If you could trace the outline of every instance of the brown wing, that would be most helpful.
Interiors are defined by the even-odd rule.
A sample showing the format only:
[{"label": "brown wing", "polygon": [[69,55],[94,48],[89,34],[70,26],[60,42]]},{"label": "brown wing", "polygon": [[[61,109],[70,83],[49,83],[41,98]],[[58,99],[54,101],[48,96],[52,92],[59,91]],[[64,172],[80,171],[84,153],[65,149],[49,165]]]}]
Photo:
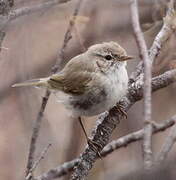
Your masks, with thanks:
[{"label": "brown wing", "polygon": [[54,88],[70,94],[79,95],[83,94],[89,87],[89,83],[92,79],[92,72],[94,72],[94,68],[92,64],[88,63],[84,60],[81,60],[81,55],[80,55],[70,61],[60,73],[56,74],[51,76],[50,80],[48,82],[52,88]]}]

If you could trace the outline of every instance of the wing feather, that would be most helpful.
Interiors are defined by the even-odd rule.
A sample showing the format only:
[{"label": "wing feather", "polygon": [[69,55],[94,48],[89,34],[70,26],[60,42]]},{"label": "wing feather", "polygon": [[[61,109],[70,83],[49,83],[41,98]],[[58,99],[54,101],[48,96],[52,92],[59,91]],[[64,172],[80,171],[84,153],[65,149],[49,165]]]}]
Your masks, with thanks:
[{"label": "wing feather", "polygon": [[92,79],[92,74],[94,71],[94,67],[89,63],[83,60],[81,60],[81,55],[80,55],[70,61],[60,73],[52,75],[50,78],[50,80],[48,82],[52,88],[63,91],[63,92],[75,95],[80,95],[82,94],[89,89],[89,84]]}]

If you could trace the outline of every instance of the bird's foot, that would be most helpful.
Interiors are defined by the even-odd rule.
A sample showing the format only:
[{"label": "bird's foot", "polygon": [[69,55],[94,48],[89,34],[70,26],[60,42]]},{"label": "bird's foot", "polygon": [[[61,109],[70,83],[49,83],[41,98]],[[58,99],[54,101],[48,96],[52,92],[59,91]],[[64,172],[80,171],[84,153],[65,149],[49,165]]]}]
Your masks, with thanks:
[{"label": "bird's foot", "polygon": [[127,114],[122,105],[118,103],[117,102],[116,106],[115,106],[117,111],[123,116],[127,119]]},{"label": "bird's foot", "polygon": [[99,149],[102,149],[102,146],[98,143],[94,141],[89,138],[87,140],[88,145],[92,148],[93,151],[97,153],[100,158],[101,158],[101,155]]}]

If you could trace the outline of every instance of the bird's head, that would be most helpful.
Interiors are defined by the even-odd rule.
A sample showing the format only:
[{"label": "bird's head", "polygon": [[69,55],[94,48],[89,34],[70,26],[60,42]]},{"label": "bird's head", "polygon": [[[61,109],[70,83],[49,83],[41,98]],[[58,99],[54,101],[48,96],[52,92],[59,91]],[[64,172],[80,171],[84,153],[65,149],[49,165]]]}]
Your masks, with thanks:
[{"label": "bird's head", "polygon": [[104,62],[106,64],[115,64],[120,66],[121,65],[126,65],[126,61],[133,59],[133,57],[128,55],[127,54],[124,48],[121,47],[118,43],[114,42],[110,41],[112,42],[106,42],[99,44],[94,45],[90,47],[89,48],[87,52],[88,56],[90,56],[90,59],[92,59],[96,61]]}]

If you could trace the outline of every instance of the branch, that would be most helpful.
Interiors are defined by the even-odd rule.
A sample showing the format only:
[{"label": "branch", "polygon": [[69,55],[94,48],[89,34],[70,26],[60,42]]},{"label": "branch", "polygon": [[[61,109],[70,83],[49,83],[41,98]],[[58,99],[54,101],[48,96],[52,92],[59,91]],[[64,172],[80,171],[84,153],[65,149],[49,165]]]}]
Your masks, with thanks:
[{"label": "branch", "polygon": [[[130,144],[140,140],[143,138],[144,131],[142,128],[141,130],[131,133],[122,137],[118,139],[113,141],[104,147],[104,148],[101,153],[101,157],[105,157],[110,154],[114,151],[127,146]],[[75,160],[70,161],[48,171],[48,172],[41,175],[34,179],[37,180],[49,180],[61,177],[62,176],[73,170],[74,166],[77,165],[78,161],[78,159],[73,159]],[[175,124],[175,118],[171,118],[171,119],[164,121],[163,123],[157,124],[156,125],[152,132],[154,134],[158,133],[167,129]],[[99,158],[98,156],[97,158]]]},{"label": "branch", "polygon": [[[37,140],[38,138],[41,125],[44,113],[48,100],[50,96],[50,91],[48,90],[47,89],[44,97],[43,97],[41,106],[35,122],[33,130],[32,135],[29,152],[27,164],[26,173],[26,178],[28,175],[29,174],[34,162],[34,158],[36,147]],[[64,52],[65,48],[67,47],[68,43],[71,38],[70,36],[72,29],[73,25],[74,26],[77,14],[78,14],[81,4],[83,0],[79,0],[74,11],[73,16],[74,14],[74,19],[72,20],[70,20],[67,30],[64,37],[64,41],[61,49],[59,53],[58,57],[56,61],[56,65],[54,66],[55,68],[50,72],[54,73],[58,70],[59,66],[58,65],[62,60],[63,62]],[[32,179],[32,176],[31,177]]]},{"label": "branch", "polygon": [[[100,153],[103,148],[108,142],[111,135],[113,131],[122,117],[118,114],[115,109],[112,108],[109,112],[104,113],[100,115],[97,121],[97,124],[95,128],[92,133],[92,140],[97,143],[102,147],[99,149]],[[89,171],[92,167],[97,158],[97,155],[88,145],[82,154],[81,154],[79,158],[79,162],[76,166],[73,173],[72,179],[82,179],[87,175]],[[159,76],[155,77],[152,81],[152,90],[153,92],[159,89],[163,88],[176,81],[176,70],[171,70]],[[123,106],[126,111],[137,101],[141,100],[143,96],[143,91],[142,84],[138,84],[137,86],[130,86],[129,88],[129,92],[125,98],[122,101]]]},{"label": "branch", "polygon": [[6,34],[4,31],[0,31],[0,52],[2,49],[2,43],[5,37],[5,33]]},{"label": "branch", "polygon": [[[35,5],[28,7],[23,7],[18,9],[12,10],[9,9],[5,15],[0,15],[0,52],[2,48],[2,43],[5,36],[5,30],[6,26],[10,23],[10,21],[14,20],[19,17],[21,16],[28,15],[32,13],[37,12],[41,10],[47,9],[58,4],[65,3],[71,0],[49,0],[47,1],[37,5]],[[9,8],[11,8],[13,5],[13,3],[12,3]],[[0,8],[1,10],[1,6]]]},{"label": "branch", "polygon": [[137,0],[131,0],[131,11],[132,23],[135,37],[138,47],[141,57],[144,63],[144,103],[143,107],[144,111],[144,131],[143,142],[143,146],[142,151],[143,149],[144,162],[144,166],[146,169],[150,169],[152,165],[152,131],[153,125],[149,122],[151,122],[151,63],[149,57],[147,48],[142,31],[141,32],[140,22],[139,24],[138,5]]},{"label": "branch", "polygon": [[62,62],[64,61],[61,61],[63,59],[64,59],[65,50],[69,41],[72,37],[71,33],[73,30],[74,24],[75,26],[76,19],[80,9],[81,5],[83,1],[84,0],[79,0],[76,6],[72,16],[73,17],[69,22],[69,24],[66,32],[64,38],[63,44],[60,53],[59,51],[58,59],[60,59],[60,60],[60,61],[56,60],[56,62],[52,69],[52,73],[56,73],[59,70],[61,70]]},{"label": "branch", "polygon": [[32,174],[37,167],[41,161],[43,159],[44,159],[45,156],[48,150],[51,146],[51,144],[47,144],[49,145],[42,151],[40,156],[39,157],[34,163],[31,169],[30,170],[30,171],[26,177],[26,180],[32,179]]},{"label": "branch", "polygon": [[6,16],[7,15],[14,4],[14,0],[0,0],[0,15],[2,16]]},{"label": "branch", "polygon": [[[14,4],[14,0],[8,1],[10,0],[6,0],[2,1],[2,0],[0,2],[0,17],[4,17],[3,18],[7,16],[9,13]],[[2,44],[6,34],[4,30],[0,28],[0,52],[2,49]]]},{"label": "branch", "polygon": [[[36,121],[35,121],[33,129],[32,134],[30,145],[28,158],[26,170],[26,177],[28,177],[31,170],[33,166],[34,161],[34,157],[36,149],[36,145],[39,134],[40,128],[41,128],[41,124],[44,112],[50,95],[50,92],[47,90],[44,97],[42,99],[42,103],[38,114],[37,117]],[[32,179],[32,176],[29,177]]]},{"label": "branch", "polygon": [[[155,38],[153,43],[149,51],[149,57],[151,61],[152,64],[154,60],[156,58],[160,53],[161,48],[163,47],[166,42],[171,36],[176,29],[176,13],[174,9],[174,7],[172,3],[170,3],[170,6],[167,12],[166,16],[163,20],[163,25],[161,29]],[[143,63],[144,62],[140,61],[136,68],[136,70],[131,74],[130,81],[132,83],[136,81],[136,80],[140,78],[140,75],[142,75],[143,69]]]},{"label": "branch", "polygon": [[[174,125],[171,129],[169,134],[165,141],[164,145],[162,146],[161,150],[158,155],[156,162],[157,164],[161,164],[161,162],[165,160],[167,157],[174,144],[176,141],[176,126]],[[176,116],[174,116],[172,117],[173,121],[176,121]]]},{"label": "branch", "polygon": [[74,160],[67,162],[66,162],[60,166],[57,167],[52,169],[45,173],[33,179],[36,180],[51,180],[57,178],[58,178],[67,174],[71,171],[73,170],[74,166],[78,164],[79,159],[74,159]]},{"label": "branch", "polygon": [[[111,109],[110,111],[101,115],[100,116],[97,122],[97,124],[96,128],[92,131],[93,141],[97,143],[101,146],[98,150],[101,151],[106,144],[107,144],[112,133],[115,128],[122,117],[117,113],[115,109]],[[168,12],[164,21],[164,24],[161,30],[156,37],[152,46],[150,50],[151,52],[149,58],[150,56],[151,61],[153,61],[159,53],[158,47],[156,52],[155,50],[159,43],[160,47],[163,45],[173,32],[174,29],[175,31],[176,26],[175,24],[176,14],[174,10],[169,9],[169,12]],[[96,160],[96,156],[97,156],[95,152],[87,146],[84,152],[80,155],[79,159],[80,159],[79,163],[77,164],[75,168],[72,176],[72,180],[80,179],[84,179],[84,177],[88,175],[88,173]],[[141,95],[137,94],[137,96],[133,96],[129,93],[126,98],[127,99],[122,101],[125,110],[128,110],[133,103],[134,103],[136,99],[140,99],[140,95],[142,98],[142,93],[140,90],[140,94]],[[143,82],[132,79],[131,78],[131,82],[135,82],[130,84],[133,86],[141,86],[139,85]],[[138,72],[142,72],[142,64],[140,67]],[[129,91],[133,89],[135,94],[135,92],[139,90],[131,88]],[[139,74],[142,75],[142,73]],[[132,101],[129,100],[134,100]]]},{"label": "branch", "polygon": [[[152,87],[152,92],[158,91],[158,90],[166,87],[175,82],[176,82],[176,69],[171,70],[167,71],[166,72],[160,75],[153,78],[152,79],[152,83],[151,81]],[[128,91],[130,92],[128,93],[126,98],[125,101],[128,101],[129,107],[130,107],[136,102],[142,99],[143,95],[143,84],[139,84],[135,85],[132,85],[130,86]]]},{"label": "branch", "polygon": [[19,17],[26,15],[28,15],[32,13],[38,12],[38,11],[47,9],[58,4],[65,3],[71,0],[48,0],[48,1],[40,3],[40,4],[35,5],[27,7],[24,7],[13,10],[9,12],[7,16],[0,16],[0,26],[1,28],[7,25],[10,21],[14,20]]},{"label": "branch", "polygon": [[[132,143],[137,141],[142,140],[145,132],[144,131],[146,130],[142,129],[141,130],[131,133],[122,137],[118,139],[113,141],[104,147],[104,148],[101,153],[102,158],[103,157],[106,157],[108,155],[112,152],[120,148],[125,147]],[[162,123],[158,124],[156,124],[152,130],[152,134],[154,134],[158,133],[162,131],[164,131],[174,125],[175,125],[176,121],[176,116],[173,116],[171,119],[167,120]]]}]

